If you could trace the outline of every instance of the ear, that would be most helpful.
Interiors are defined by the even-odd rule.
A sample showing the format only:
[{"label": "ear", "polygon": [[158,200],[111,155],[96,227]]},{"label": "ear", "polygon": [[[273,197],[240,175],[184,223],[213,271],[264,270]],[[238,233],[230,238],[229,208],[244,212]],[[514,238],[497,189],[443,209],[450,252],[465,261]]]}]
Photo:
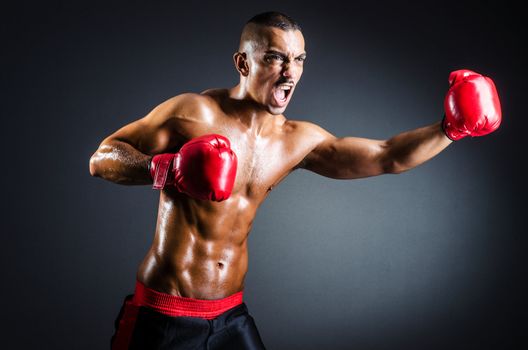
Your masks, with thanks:
[{"label": "ear", "polygon": [[244,52],[236,52],[233,56],[234,63],[237,70],[240,74],[246,77],[249,73],[249,67],[247,58],[247,54]]}]

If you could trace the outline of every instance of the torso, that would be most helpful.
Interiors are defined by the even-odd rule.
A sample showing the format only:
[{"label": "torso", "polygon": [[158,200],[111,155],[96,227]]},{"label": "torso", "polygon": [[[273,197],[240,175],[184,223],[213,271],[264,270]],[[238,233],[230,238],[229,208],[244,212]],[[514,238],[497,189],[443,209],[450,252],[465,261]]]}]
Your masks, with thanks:
[{"label": "torso", "polygon": [[216,202],[195,200],[173,189],[166,189],[161,192],[155,236],[151,247],[139,268],[137,278],[149,287],[165,293],[199,299],[220,299],[242,290],[248,266],[247,240],[257,209],[273,188],[299,164],[308,152],[314,147],[316,140],[307,136],[301,122],[289,121],[281,115],[251,120],[249,113],[252,109],[229,98],[227,90],[212,90],[196,96],[197,107],[192,107],[192,117],[183,115],[180,125],[181,141],[176,151],[188,140],[206,134],[215,133],[227,136],[238,159],[238,169],[232,195],[226,201]]}]

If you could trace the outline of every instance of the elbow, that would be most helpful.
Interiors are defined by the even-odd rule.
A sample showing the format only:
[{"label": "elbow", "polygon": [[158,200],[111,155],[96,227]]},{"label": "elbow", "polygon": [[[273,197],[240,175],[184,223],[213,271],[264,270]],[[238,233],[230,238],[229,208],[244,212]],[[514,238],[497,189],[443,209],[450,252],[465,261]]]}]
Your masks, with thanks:
[{"label": "elbow", "polygon": [[98,164],[97,157],[98,159],[97,152],[90,158],[89,165],[89,171],[91,176],[95,177],[99,177],[98,166]]},{"label": "elbow", "polygon": [[100,147],[91,157],[89,161],[89,172],[91,176],[96,177],[101,177],[102,175],[102,165],[104,157],[104,153],[102,152]]},{"label": "elbow", "polygon": [[108,155],[108,153],[112,151],[112,147],[107,144],[103,141],[95,153],[91,157],[89,161],[89,171],[91,176],[98,177],[102,177],[103,168],[106,166],[105,161]]},{"label": "elbow", "polygon": [[388,174],[400,174],[410,169],[410,168],[406,162],[402,161],[401,157],[399,157],[392,151],[389,142],[385,141],[381,148],[379,160],[379,164],[381,169],[381,173]]},{"label": "elbow", "polygon": [[403,164],[395,160],[385,161],[382,167],[383,171],[383,173],[388,174],[400,174],[410,169]]},{"label": "elbow", "polygon": [[400,174],[405,171],[404,167],[400,166],[402,165],[395,161],[394,161],[389,165],[387,170],[389,174]]},{"label": "elbow", "polygon": [[400,168],[396,167],[392,169],[391,170],[391,171],[387,173],[392,174],[400,174],[408,170],[409,169]]}]

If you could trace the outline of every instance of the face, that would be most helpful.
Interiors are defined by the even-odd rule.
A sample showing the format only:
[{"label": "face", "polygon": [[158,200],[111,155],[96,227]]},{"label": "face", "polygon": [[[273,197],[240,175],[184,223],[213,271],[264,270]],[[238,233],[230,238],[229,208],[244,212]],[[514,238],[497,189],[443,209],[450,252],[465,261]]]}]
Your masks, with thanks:
[{"label": "face", "polygon": [[297,30],[284,31],[279,28],[269,27],[264,27],[258,37],[258,41],[252,45],[252,49],[246,52],[248,61],[247,90],[254,100],[261,104],[272,114],[282,114],[286,108],[301,77],[303,70],[303,65],[306,58],[306,53],[304,49],[304,39],[302,33]]}]

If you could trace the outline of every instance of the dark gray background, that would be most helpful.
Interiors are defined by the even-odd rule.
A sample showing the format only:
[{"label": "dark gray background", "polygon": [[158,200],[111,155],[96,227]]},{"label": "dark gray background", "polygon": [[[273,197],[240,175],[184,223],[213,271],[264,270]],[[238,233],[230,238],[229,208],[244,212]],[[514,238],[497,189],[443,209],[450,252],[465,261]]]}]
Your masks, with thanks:
[{"label": "dark gray background", "polygon": [[145,115],[160,102],[182,92],[233,86],[239,80],[231,60],[244,22],[254,14],[271,9],[287,12],[303,25],[308,55],[304,75],[286,114],[288,118],[313,121],[338,136],[358,136],[381,139],[440,120],[449,71],[468,67],[494,78],[503,104],[504,121],[499,131],[486,137],[459,141],[431,161],[407,173],[350,181],[328,179],[302,170],[285,179],[261,207],[249,239],[250,261],[245,298],[268,349],[512,349],[514,341],[526,341],[526,243],[523,206],[526,198],[522,165],[525,161],[525,61],[522,10],[490,1],[425,3],[338,2],[326,0],[309,4],[280,1],[252,2],[93,2],[23,2],[2,9],[2,144],[4,159],[2,210],[2,300],[1,337],[2,349],[106,349],[113,330],[113,322],[125,295],[133,291],[136,268],[150,244],[155,223],[158,194],[147,187],[124,187],[89,176],[88,160],[103,138],[122,126]]}]

